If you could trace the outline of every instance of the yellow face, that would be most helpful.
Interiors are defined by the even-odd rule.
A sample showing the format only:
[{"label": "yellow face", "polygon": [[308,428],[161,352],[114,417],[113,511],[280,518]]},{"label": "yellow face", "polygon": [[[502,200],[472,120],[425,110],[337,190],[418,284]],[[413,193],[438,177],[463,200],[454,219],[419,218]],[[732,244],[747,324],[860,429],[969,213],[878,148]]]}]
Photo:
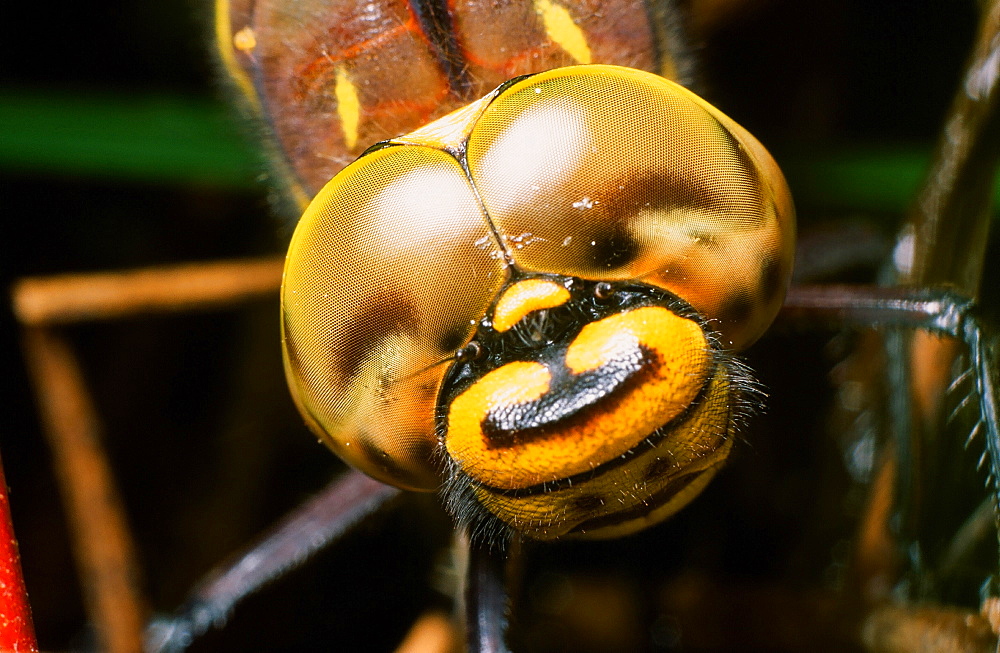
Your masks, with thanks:
[{"label": "yellow face", "polygon": [[610,66],[561,68],[510,83],[485,98],[413,133],[374,147],[325,186],[301,219],[288,253],[282,299],[286,370],[296,401],[313,430],[344,459],[381,480],[409,489],[445,489],[446,501],[458,519],[484,531],[505,525],[528,537],[609,536],[635,531],[670,515],[696,495],[725,460],[751,384],[728,352],[746,347],[766,329],[780,306],[792,265],[793,213],[785,181],[765,149],[743,129],[692,93],[652,74]]}]

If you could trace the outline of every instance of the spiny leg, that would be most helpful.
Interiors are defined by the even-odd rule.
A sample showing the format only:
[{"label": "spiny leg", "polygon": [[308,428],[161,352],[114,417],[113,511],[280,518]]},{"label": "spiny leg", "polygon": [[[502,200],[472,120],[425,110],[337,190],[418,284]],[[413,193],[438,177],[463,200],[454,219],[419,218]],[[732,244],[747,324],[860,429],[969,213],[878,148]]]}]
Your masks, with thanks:
[{"label": "spiny leg", "polygon": [[[1000,0],[982,2],[979,32],[949,114],[932,165],[899,236],[894,257],[886,268],[894,270],[895,281],[910,288],[793,288],[784,316],[798,322],[819,319],[845,325],[878,325],[923,330],[911,335],[892,331],[882,340],[890,363],[886,383],[893,454],[885,458],[879,476],[900,477],[894,483],[873,485],[872,504],[885,504],[885,510],[870,512],[867,520],[887,535],[889,548],[902,531],[914,545],[906,553],[916,552],[915,570],[920,572],[927,528],[941,525],[928,521],[915,497],[930,503],[941,490],[950,489],[952,481],[940,453],[955,443],[947,440],[945,429],[967,402],[962,401],[950,417],[943,415],[948,388],[957,387],[953,363],[962,351],[956,340],[966,345],[979,410],[965,445],[981,432],[985,439],[985,457],[991,461],[992,493],[958,529],[940,558],[939,573],[972,548],[968,541],[978,538],[995,509],[1000,453],[996,382],[998,336],[994,326],[981,320],[973,303],[981,298],[987,234],[992,222],[992,198],[1000,152],[1000,76],[996,63],[1000,47]],[[865,628],[865,645],[874,650],[898,650],[885,645],[891,640],[911,651],[933,639],[941,647],[948,646],[938,634],[972,632],[970,621],[980,617],[963,612],[948,625],[948,610],[892,604],[900,600],[887,595],[888,585],[866,599],[889,602],[871,610]],[[891,553],[879,569],[894,578]],[[985,631],[987,650],[997,650],[995,634]],[[949,287],[957,294],[914,288]],[[937,485],[923,486],[927,477],[937,479]],[[945,334],[952,338],[930,338],[927,334]],[[896,507],[908,507],[905,520]],[[897,637],[904,630],[910,634],[906,641]],[[868,389],[881,383],[868,379]]]},{"label": "spiny leg", "polygon": [[950,291],[907,287],[841,286],[800,286],[790,290],[781,314],[782,319],[797,324],[819,323],[829,325],[864,327],[875,326],[925,330],[958,339],[967,346],[980,405],[984,436],[994,470],[1000,470],[1000,410],[994,372],[998,364],[996,349],[998,337],[981,322],[972,301]]}]

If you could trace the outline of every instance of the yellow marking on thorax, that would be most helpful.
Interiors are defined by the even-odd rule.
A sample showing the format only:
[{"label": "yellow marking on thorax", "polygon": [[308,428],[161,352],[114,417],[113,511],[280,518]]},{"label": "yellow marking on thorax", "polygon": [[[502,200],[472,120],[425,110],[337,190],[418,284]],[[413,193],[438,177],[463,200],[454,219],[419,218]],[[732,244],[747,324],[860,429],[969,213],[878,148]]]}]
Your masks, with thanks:
[{"label": "yellow marking on thorax", "polygon": [[530,312],[559,306],[567,302],[570,298],[570,293],[566,288],[555,282],[543,279],[529,279],[517,283],[508,289],[500,298],[494,311],[493,328],[499,332],[506,332]]},{"label": "yellow marking on thorax", "polygon": [[535,0],[535,10],[542,18],[547,35],[560,46],[579,64],[591,64],[591,52],[583,31],[574,21],[568,10],[563,6],[556,4],[550,0]]},{"label": "yellow marking on thorax", "polygon": [[233,36],[233,44],[236,49],[245,52],[250,52],[255,48],[257,43],[255,34],[252,28],[248,26],[236,32]]},{"label": "yellow marking on thorax", "polygon": [[236,38],[232,33],[229,0],[215,0],[215,21],[216,44],[221,59],[230,76],[256,111],[261,112],[260,100],[248,75],[236,60],[234,52],[231,46],[238,47],[235,42]]},{"label": "yellow marking on thorax", "polygon": [[349,78],[343,65],[338,65],[336,70],[335,87],[335,95],[337,102],[337,109],[347,148],[352,151],[358,141],[358,129],[360,118],[360,102],[356,87]]}]

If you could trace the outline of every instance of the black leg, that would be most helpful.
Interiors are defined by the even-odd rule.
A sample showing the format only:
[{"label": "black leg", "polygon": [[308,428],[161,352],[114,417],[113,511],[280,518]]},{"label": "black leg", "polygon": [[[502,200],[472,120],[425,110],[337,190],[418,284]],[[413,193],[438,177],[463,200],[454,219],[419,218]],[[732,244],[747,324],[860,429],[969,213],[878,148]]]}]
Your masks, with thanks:
[{"label": "black leg", "polygon": [[509,548],[507,542],[479,542],[473,537],[469,542],[468,566],[466,574],[465,601],[468,653],[505,653],[509,651],[505,641],[510,607],[507,589],[507,564]]},{"label": "black leg", "polygon": [[146,650],[155,653],[173,653],[185,650],[193,640],[224,620],[237,603],[304,561],[337,539],[357,523],[399,494],[399,490],[375,480],[353,469],[331,483],[318,495],[305,503],[276,526],[273,530],[227,565],[213,571],[195,588],[186,604],[173,617],[155,619],[146,630]]},{"label": "black leg", "polygon": [[815,325],[873,327],[896,327],[928,330],[965,340],[969,322],[976,325],[975,330],[980,330],[972,301],[951,291],[899,286],[882,287],[876,286],[850,286],[824,285],[820,286],[795,286],[790,289],[780,315],[782,320],[798,325]]},{"label": "black leg", "polygon": [[797,325],[823,324],[835,327],[879,327],[921,329],[953,337],[965,343],[974,375],[976,392],[980,398],[980,418],[994,474],[994,491],[1000,501],[1000,491],[996,476],[1000,466],[1000,410],[996,376],[1000,362],[997,351],[1000,346],[1000,335],[988,329],[979,318],[974,302],[951,291],[909,287],[839,286],[801,286],[791,288],[780,316],[787,323]]}]

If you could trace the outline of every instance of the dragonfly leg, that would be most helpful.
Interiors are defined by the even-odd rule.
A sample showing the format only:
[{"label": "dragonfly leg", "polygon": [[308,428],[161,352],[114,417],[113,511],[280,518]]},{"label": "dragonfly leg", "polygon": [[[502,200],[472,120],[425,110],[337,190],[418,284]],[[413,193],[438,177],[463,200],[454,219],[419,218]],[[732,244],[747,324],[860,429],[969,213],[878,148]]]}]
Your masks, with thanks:
[{"label": "dragonfly leg", "polygon": [[468,551],[468,564],[466,573],[465,604],[468,650],[477,653],[505,653],[509,651],[505,641],[510,608],[507,586],[508,543],[483,542],[476,538],[469,538]]},{"label": "dragonfly leg", "polygon": [[299,507],[260,540],[240,554],[230,563],[215,570],[198,584],[183,607],[172,616],[154,619],[146,631],[146,651],[158,653],[172,653],[185,650],[191,642],[214,626],[222,623],[237,603],[303,562],[339,538],[354,525],[398,495],[401,491],[352,470],[332,482],[316,496]]},{"label": "dragonfly leg", "polygon": [[798,325],[818,323],[836,327],[877,327],[919,329],[956,338],[967,346],[975,381],[975,389],[981,400],[981,417],[993,470],[1000,470],[1000,410],[994,371],[1000,363],[997,356],[998,336],[988,330],[979,317],[974,302],[952,291],[909,287],[843,286],[801,286],[791,288],[780,317],[787,322]]}]

